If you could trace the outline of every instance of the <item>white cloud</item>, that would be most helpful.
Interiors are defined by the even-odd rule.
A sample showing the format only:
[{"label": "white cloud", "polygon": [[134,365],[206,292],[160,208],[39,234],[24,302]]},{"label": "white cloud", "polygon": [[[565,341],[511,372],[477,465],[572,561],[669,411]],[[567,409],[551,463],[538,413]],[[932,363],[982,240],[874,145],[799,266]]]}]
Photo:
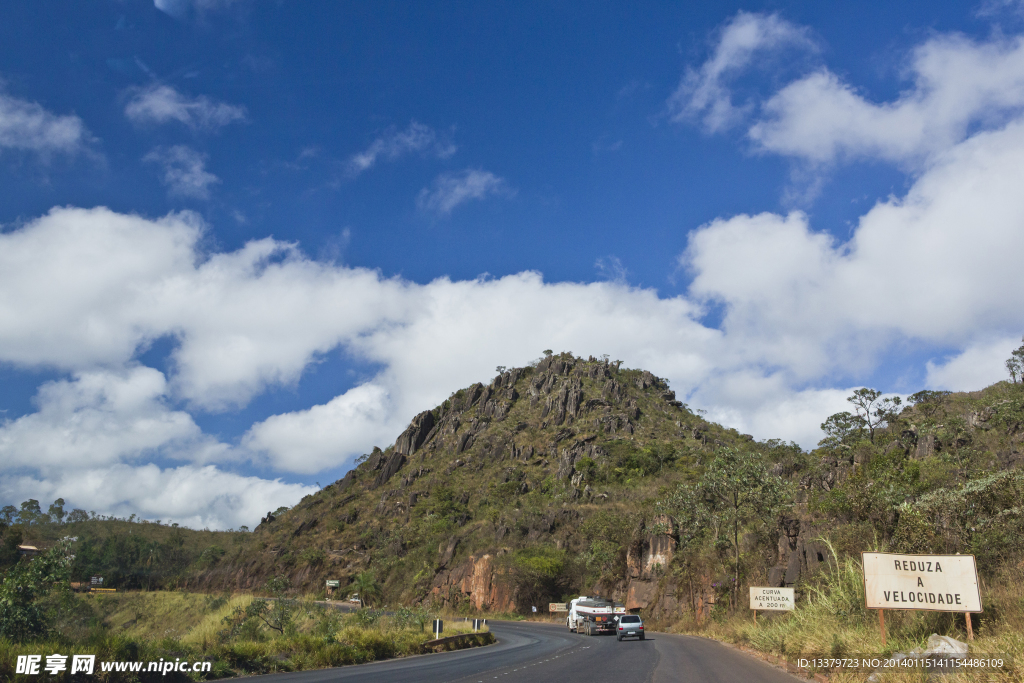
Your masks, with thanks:
[{"label": "white cloud", "polygon": [[710,406],[707,418],[732,427],[743,433],[750,433],[762,439],[779,438],[785,441],[793,441],[807,448],[813,448],[822,437],[819,425],[830,415],[852,409],[846,399],[857,387],[845,389],[812,389],[793,391],[781,377],[762,377],[752,373],[733,375],[705,391],[702,396]]},{"label": "white cloud", "polygon": [[966,138],[972,127],[999,127],[1024,109],[1024,39],[1018,38],[977,43],[955,35],[933,37],[914,51],[908,69],[913,85],[894,101],[876,104],[868,100],[827,70],[818,71],[786,86],[764,104],[763,117],[750,128],[750,137],[761,149],[820,163],[846,158],[874,157],[897,162],[919,162],[944,151]]},{"label": "white cloud", "polygon": [[426,152],[438,158],[448,158],[456,152],[457,147],[449,141],[441,139],[433,129],[414,120],[404,131],[391,130],[371,143],[367,149],[350,157],[347,167],[348,174],[353,177],[373,167],[379,159],[392,161],[412,152]]},{"label": "white cloud", "polygon": [[162,183],[168,187],[169,194],[176,196],[190,197],[198,199],[209,199],[210,186],[221,182],[219,178],[205,169],[207,155],[184,145],[177,145],[169,148],[159,147],[154,149],[143,158],[144,162],[159,164],[163,169]]},{"label": "white cloud", "polygon": [[0,92],[0,150],[9,149],[36,152],[45,158],[54,153],[75,154],[83,150],[90,141],[91,137],[81,119],[74,115],[54,115],[38,104],[13,97]]},{"label": "white cloud", "polygon": [[369,444],[389,444],[404,426],[397,422],[390,406],[386,389],[371,382],[356,387],[322,405],[313,406],[309,409],[273,416],[253,426],[243,440],[243,445],[254,452],[266,454],[274,465],[281,470],[311,473],[340,466],[358,449],[369,451]]},{"label": "white cloud", "polygon": [[976,129],[998,129],[1024,111],[1024,37],[1000,37],[976,42],[958,34],[935,35],[913,49],[903,72],[911,86],[890,102],[874,102],[826,68],[819,68],[791,82],[764,101],[734,106],[729,81],[755,65],[755,57],[768,56],[794,46],[813,51],[814,47],[807,30],[774,16],[741,12],[723,28],[713,55],[697,69],[688,69],[678,89],[667,101],[674,121],[700,120],[707,130],[714,133],[745,121],[749,122],[748,136],[757,150],[789,156],[816,165],[860,158],[876,158],[917,167],[962,141]]},{"label": "white cloud", "polygon": [[58,471],[51,477],[39,478],[28,474],[0,478],[0,499],[19,502],[31,498],[46,502],[63,496],[67,508],[77,507],[123,517],[135,514],[146,519],[174,522],[193,528],[229,529],[245,525],[253,529],[267,512],[281,506],[293,506],[304,496],[315,492],[317,488],[225,472],[213,466],[198,467],[190,466],[162,469],[153,464],[136,467],[120,464],[104,468],[83,469],[69,468]]},{"label": "white cloud", "polygon": [[922,340],[934,345],[961,347],[979,339],[1024,328],[1024,277],[1016,259],[1024,248],[1024,201],[1015,190],[1024,180],[1024,124],[1016,121],[1001,130],[980,133],[939,157],[903,197],[880,202],[861,218],[851,241],[837,245],[829,236],[812,231],[804,214],[745,216],[716,221],[693,234],[683,262],[695,272],[690,294],[726,305],[723,326],[732,338],[749,340],[766,363],[783,363],[807,378],[852,363],[870,363],[875,351],[897,338]]},{"label": "white cloud", "polygon": [[[815,231],[804,213],[745,215],[716,220],[692,233],[680,263],[694,275],[687,295],[669,298],[619,282],[546,283],[538,272],[454,282],[442,277],[424,285],[381,276],[380,272],[311,260],[295,245],[264,238],[233,252],[204,254],[198,248],[203,228],[191,213],[150,220],[99,209],[58,209],[0,237],[0,361],[65,369],[74,377],[42,392],[39,413],[5,425],[6,432],[41,454],[70,452],[71,438],[38,436],[78,420],[96,444],[97,462],[120,464],[151,448],[200,462],[235,456],[197,438],[182,415],[164,407],[163,400],[186,400],[193,408],[224,409],[243,404],[268,386],[292,383],[323,354],[341,352],[382,369],[376,376],[323,405],[272,417],[252,427],[241,446],[280,471],[313,472],[392,440],[415,413],[438,404],[453,390],[490,377],[494,365],[525,365],[545,347],[594,356],[605,353],[668,378],[684,400],[759,438],[779,437],[814,446],[818,424],[843,405],[856,377],[870,375],[883,352],[896,343],[951,351],[959,357],[928,366],[930,386],[956,386],[996,379],[1009,348],[999,346],[1024,331],[1024,271],[1017,262],[1024,251],[1024,162],[1024,123],[1017,121],[978,133],[931,158],[905,196],[880,202],[862,216],[846,244]],[[132,364],[137,349],[166,334],[178,340],[166,386]],[[114,387],[139,386],[139,412],[112,410]],[[698,322],[711,305],[721,307],[721,329],[711,329]],[[95,427],[106,409],[123,443]],[[152,432],[137,429],[146,416],[153,420]]]},{"label": "white cloud", "polygon": [[713,54],[699,69],[688,69],[677,89],[668,101],[670,114],[675,121],[699,119],[709,132],[718,132],[739,122],[750,109],[750,105],[734,106],[728,82],[751,64],[757,55],[787,47],[795,47],[813,51],[814,45],[808,34],[808,30],[781,19],[777,14],[760,14],[741,11],[723,27]]},{"label": "white cloud", "polygon": [[1011,352],[1021,345],[1021,340],[1018,336],[991,340],[981,340],[973,344],[961,352],[939,362],[931,361],[927,362],[927,386],[934,389],[942,389],[956,391],[971,391],[1009,378],[1005,362],[1010,356]]},{"label": "white cloud", "polygon": [[17,230],[0,233],[0,360],[21,365],[75,371],[127,363],[139,345],[174,329],[162,319],[164,314],[153,307],[155,291],[193,269],[198,255],[194,248],[202,232],[200,219],[192,213],[173,214],[151,221],[138,216],[115,213],[105,208],[87,209],[57,208]]},{"label": "white cloud", "polygon": [[[320,407],[266,421],[251,431],[248,446],[267,455],[276,468],[300,471],[389,441],[413,414],[444,399],[450,391],[487,377],[494,366],[528,363],[543,347],[597,355],[607,353],[666,377],[693,403],[715,411],[737,405],[757,437],[805,438],[832,411],[829,378],[870,373],[880,354],[894,341],[954,350],[1024,329],[1024,278],[1015,261],[1024,250],[1024,202],[1014,190],[1024,184],[1024,126],[1015,122],[1000,130],[980,133],[938,157],[904,197],[881,202],[862,217],[851,240],[843,245],[813,230],[805,214],[741,216],[714,221],[693,233],[681,263],[694,274],[687,296],[661,300],[653,290],[634,289],[619,281],[591,284],[547,283],[535,272],[456,283],[443,278],[423,285],[382,277],[378,272],[310,260],[296,246],[265,238],[234,252],[202,255],[197,248],[202,229],[188,213],[153,221],[103,210],[57,209],[20,229],[0,235],[0,360],[28,365],[53,365],[78,373],[97,363],[126,364],[147,341],[169,334],[176,337],[170,395],[207,409],[226,409],[245,403],[270,385],[293,384],[319,355],[338,349],[384,368],[369,384]],[[822,413],[783,433],[771,428],[780,405],[809,406],[821,398]],[[722,306],[721,331],[701,326],[702,306]],[[355,416],[344,430],[330,424],[339,413]],[[297,439],[290,457],[288,439]]]},{"label": "white cloud", "polygon": [[168,409],[162,402],[166,392],[165,378],[158,370],[136,366],[121,372],[98,371],[77,373],[73,379],[50,382],[40,387],[36,400],[38,411],[0,425],[0,470],[30,467],[52,473],[61,468],[107,465],[124,460],[159,454],[190,459],[208,460],[224,455],[226,448],[204,437],[188,413]]},{"label": "white cloud", "polygon": [[159,10],[173,17],[180,19],[186,17],[192,8],[201,13],[228,7],[240,0],[154,0],[154,6]]},{"label": "white cloud", "polygon": [[490,172],[479,169],[467,169],[457,173],[447,173],[439,175],[429,188],[423,188],[417,198],[418,209],[444,215],[450,214],[453,209],[464,202],[493,195],[508,196],[514,195],[515,191],[509,187],[506,181]]},{"label": "white cloud", "polygon": [[154,84],[148,87],[132,89],[133,94],[125,109],[126,116],[135,124],[161,124],[176,121],[194,129],[203,129],[210,130],[222,127],[236,121],[244,121],[246,117],[246,107],[214,101],[205,96],[190,98],[182,94],[172,87],[166,85]]},{"label": "white cloud", "polygon": [[[49,382],[41,386],[36,397],[37,412],[0,423],[0,497],[13,501],[34,497],[42,501],[63,497],[72,506],[125,516],[133,513],[152,519],[174,520],[196,527],[222,528],[256,524],[265,504],[294,504],[309,488],[228,473],[211,466],[199,467],[209,461],[232,459],[232,448],[204,435],[188,413],[169,409],[164,400],[168,389],[163,374],[153,369],[135,365],[121,371],[77,372],[72,379]],[[162,469],[146,462],[156,457],[189,460],[192,464],[172,469]]]}]

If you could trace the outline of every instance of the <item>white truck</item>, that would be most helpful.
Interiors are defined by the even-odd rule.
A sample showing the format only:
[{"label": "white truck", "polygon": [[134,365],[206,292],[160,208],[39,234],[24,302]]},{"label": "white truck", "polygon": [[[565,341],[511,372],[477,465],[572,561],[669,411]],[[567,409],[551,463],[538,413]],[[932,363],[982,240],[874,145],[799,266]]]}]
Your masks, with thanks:
[{"label": "white truck", "polygon": [[601,633],[615,633],[615,628],[619,615],[627,613],[624,606],[598,596],[588,597],[584,595],[570,601],[570,607],[566,622],[568,629],[573,632],[585,634],[589,636]]}]

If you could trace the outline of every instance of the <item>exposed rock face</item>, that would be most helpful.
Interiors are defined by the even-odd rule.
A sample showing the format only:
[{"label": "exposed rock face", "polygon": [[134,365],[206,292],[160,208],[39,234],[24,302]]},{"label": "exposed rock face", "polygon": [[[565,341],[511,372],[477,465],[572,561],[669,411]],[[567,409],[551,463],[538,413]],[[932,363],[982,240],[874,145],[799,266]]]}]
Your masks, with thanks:
[{"label": "exposed rock face", "polygon": [[[403,528],[427,501],[436,506],[433,491],[458,481],[458,510],[449,514],[459,536],[434,540],[428,553],[436,549],[436,571],[429,598],[447,606],[470,603],[477,609],[516,610],[513,582],[501,574],[500,547],[528,542],[550,543],[574,553],[580,549],[573,536],[585,509],[610,498],[589,480],[598,469],[578,464],[586,456],[605,468],[611,455],[599,445],[636,435],[643,444],[649,437],[662,438],[665,430],[649,428],[653,420],[668,419],[676,396],[652,373],[619,370],[619,362],[575,359],[564,354],[545,358],[537,366],[502,371],[487,384],[476,384],[456,392],[434,410],[418,413],[389,449],[375,448],[362,464],[330,487],[323,497],[294,508],[299,520],[267,527],[272,518],[263,518],[264,533],[302,537],[301,545],[321,547],[330,559],[313,567],[297,566],[289,577],[296,581],[315,571],[348,577],[377,561],[370,548],[398,558],[422,541],[409,536]],[[669,565],[675,550],[674,529],[666,517],[666,530],[645,540],[629,558],[630,572],[615,577],[618,598],[659,610],[685,609],[690,598],[674,598],[676,589],[657,568]],[[524,515],[517,509],[493,522],[474,514],[477,497],[493,480],[507,498],[539,490],[546,495],[551,487],[550,479],[558,479],[562,502]],[[330,503],[317,511],[320,528],[301,511],[325,501]],[[675,423],[682,437],[693,427],[693,420]],[[334,538],[346,539],[331,548]]]},{"label": "exposed rock face", "polygon": [[[677,543],[675,536],[675,527],[672,519],[666,515],[658,515],[652,522],[652,527],[658,528],[662,532],[650,536],[644,535],[636,542],[630,546],[627,552],[627,570],[631,579],[650,580],[653,574],[668,567],[674,556]],[[641,526],[641,533],[646,530]]]},{"label": "exposed rock face", "polygon": [[336,485],[339,492],[342,492],[349,488],[356,480],[356,470],[350,470]]},{"label": "exposed rock face", "polygon": [[505,611],[516,611],[516,597],[496,571],[494,557],[489,553],[471,556],[451,570],[442,570],[435,577],[431,591],[431,595],[436,602],[446,606],[454,606],[466,599],[476,610]]},{"label": "exposed rock face", "polygon": [[374,447],[366,462],[366,468],[370,471],[376,471],[384,464],[385,456],[379,447]]},{"label": "exposed rock face", "polygon": [[643,609],[648,607],[657,594],[658,577],[671,562],[674,556],[677,543],[675,538],[676,532],[673,520],[666,515],[659,515],[653,520],[651,526],[657,528],[660,533],[649,535],[645,527],[641,526],[639,537],[628,548],[626,561],[629,580],[626,596],[626,609]]},{"label": "exposed rock face", "polygon": [[647,580],[635,580],[630,582],[625,601],[626,610],[646,609],[655,596],[657,589],[657,583]]},{"label": "exposed rock face", "polygon": [[398,452],[393,452],[387,459],[385,465],[378,473],[371,488],[378,488],[388,481],[401,467],[406,461],[406,456]]},{"label": "exposed rock face", "polygon": [[456,537],[452,537],[447,544],[438,549],[440,553],[439,566],[443,568],[447,566],[452,559],[460,540]]},{"label": "exposed rock face", "polygon": [[435,421],[433,413],[429,411],[424,411],[413,418],[409,426],[396,440],[394,452],[403,455],[411,455],[422,445],[434,427]]},{"label": "exposed rock face", "polygon": [[775,587],[791,587],[797,583],[802,576],[806,576],[815,571],[823,564],[827,562],[828,547],[814,540],[822,535],[807,521],[796,518],[783,520],[778,549],[778,564],[769,570],[768,585]]},{"label": "exposed rock face", "polygon": [[926,434],[918,437],[916,447],[914,454],[914,458],[920,460],[928,457],[934,454],[937,449],[937,441],[934,434]]}]

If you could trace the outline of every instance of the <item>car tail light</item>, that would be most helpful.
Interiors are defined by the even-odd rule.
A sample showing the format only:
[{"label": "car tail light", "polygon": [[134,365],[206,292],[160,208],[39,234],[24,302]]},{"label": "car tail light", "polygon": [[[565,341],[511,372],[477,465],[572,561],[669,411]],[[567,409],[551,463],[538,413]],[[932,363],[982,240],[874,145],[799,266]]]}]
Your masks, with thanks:
[{"label": "car tail light", "polygon": [[638,628],[641,630],[645,629],[644,628],[642,625]]}]

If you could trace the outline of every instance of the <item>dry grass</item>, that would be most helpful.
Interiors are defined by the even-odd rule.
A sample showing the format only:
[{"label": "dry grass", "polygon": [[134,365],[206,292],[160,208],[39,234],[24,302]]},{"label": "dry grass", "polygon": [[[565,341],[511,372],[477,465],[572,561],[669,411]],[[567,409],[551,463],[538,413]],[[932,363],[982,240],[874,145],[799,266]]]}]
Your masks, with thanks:
[{"label": "dry grass", "polygon": [[[687,620],[677,623],[670,630],[705,636],[750,647],[762,652],[783,656],[791,663],[802,657],[883,656],[925,647],[928,637],[934,633],[967,641],[965,615],[958,613],[911,611],[886,611],[887,643],[882,647],[877,611],[864,609],[862,571],[858,560],[848,558],[842,561],[833,560],[830,569],[813,584],[804,587],[796,610],[789,613],[759,613],[756,625],[749,611],[716,615],[709,624],[699,625]],[[985,609],[975,627],[975,640],[969,643],[970,655],[1001,655],[1013,663],[997,674],[963,673],[943,675],[944,683],[972,681],[1024,682],[1024,568],[1023,564],[982,583],[982,598]],[[922,672],[900,672],[881,675],[882,683],[904,683],[925,681]],[[830,678],[835,683],[864,683],[864,673],[837,673]]]},{"label": "dry grass", "polygon": [[[355,664],[422,653],[424,643],[433,638],[428,613],[402,609],[390,614],[372,610],[345,613],[307,599],[296,601],[293,623],[283,634],[260,627],[244,629],[232,636],[227,633],[224,618],[253,601],[250,595],[219,596],[178,592],[152,592],[77,596],[77,608],[90,615],[91,625],[67,632],[58,640],[16,645],[0,639],[0,680],[14,680],[14,663],[18,655],[60,652],[67,654],[96,654],[98,661],[153,661],[171,656],[195,661],[207,659],[214,663],[210,678],[311,669]],[[472,620],[445,619],[443,636],[472,633]],[[486,627],[472,645],[494,642]],[[472,644],[460,642],[446,645],[449,650]]]}]

